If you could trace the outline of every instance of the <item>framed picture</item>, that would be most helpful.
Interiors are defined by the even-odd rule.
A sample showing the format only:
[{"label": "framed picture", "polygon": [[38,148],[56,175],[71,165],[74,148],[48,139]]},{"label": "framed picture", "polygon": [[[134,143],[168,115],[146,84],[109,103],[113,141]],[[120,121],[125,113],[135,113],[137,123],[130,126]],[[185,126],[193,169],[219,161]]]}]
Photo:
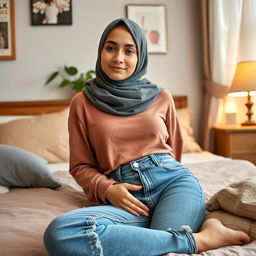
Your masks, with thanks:
[{"label": "framed picture", "polygon": [[14,7],[14,0],[0,0],[0,60],[12,60],[16,59],[15,38],[15,28]]},{"label": "framed picture", "polygon": [[44,25],[42,26],[49,25],[72,25],[72,1],[70,0],[30,0],[31,2],[31,24],[34,25]]},{"label": "framed picture", "polygon": [[164,5],[126,5],[126,17],[134,21],[141,26],[145,33],[147,40],[149,53],[167,53],[167,24],[166,19],[167,21],[166,6]]}]

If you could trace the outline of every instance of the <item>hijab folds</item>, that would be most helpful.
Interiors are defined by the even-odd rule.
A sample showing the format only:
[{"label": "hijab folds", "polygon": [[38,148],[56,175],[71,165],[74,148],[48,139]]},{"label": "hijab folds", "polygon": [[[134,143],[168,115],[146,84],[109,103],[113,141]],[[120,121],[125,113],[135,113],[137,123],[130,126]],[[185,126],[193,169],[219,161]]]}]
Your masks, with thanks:
[{"label": "hijab folds", "polygon": [[[125,18],[121,18],[113,21],[106,28],[101,37],[98,49],[98,56],[96,64],[96,78],[87,82],[87,85],[84,90],[84,93],[89,100],[99,109],[110,114],[124,116],[134,115],[144,111],[151,105],[162,89],[145,78],[141,78],[147,72],[148,56],[146,38],[142,29],[133,21]],[[137,48],[138,60],[136,68],[133,74],[129,77],[123,80],[112,80],[103,72],[101,65],[101,53],[106,39],[111,30],[120,25],[125,25],[133,38]]]}]

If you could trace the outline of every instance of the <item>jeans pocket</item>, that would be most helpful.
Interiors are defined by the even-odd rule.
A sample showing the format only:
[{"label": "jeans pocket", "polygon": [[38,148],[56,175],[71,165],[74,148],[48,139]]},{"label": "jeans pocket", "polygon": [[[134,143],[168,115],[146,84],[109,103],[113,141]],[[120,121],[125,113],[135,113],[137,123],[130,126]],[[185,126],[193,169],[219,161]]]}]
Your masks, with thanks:
[{"label": "jeans pocket", "polygon": [[160,166],[167,170],[172,171],[186,170],[186,169],[180,162],[170,159],[164,159],[160,162]]}]

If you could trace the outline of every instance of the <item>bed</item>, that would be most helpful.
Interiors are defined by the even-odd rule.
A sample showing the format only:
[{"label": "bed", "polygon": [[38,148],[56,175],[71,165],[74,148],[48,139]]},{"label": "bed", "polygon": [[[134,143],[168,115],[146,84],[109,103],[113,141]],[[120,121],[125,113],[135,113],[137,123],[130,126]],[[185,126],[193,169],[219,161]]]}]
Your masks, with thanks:
[{"label": "bed", "polygon": [[[0,102],[0,205],[0,256],[43,256],[47,254],[44,248],[42,239],[44,231],[51,220],[62,213],[78,208],[96,204],[86,199],[81,189],[74,181],[68,172],[68,142],[67,121],[70,99],[64,100],[30,101],[26,102]],[[243,160],[234,160],[215,155],[209,152],[203,151],[194,139],[190,122],[191,116],[191,111],[188,107],[188,100],[186,96],[174,96],[175,103],[182,126],[182,132],[185,143],[182,161],[200,181],[204,190],[208,202],[214,194],[234,183],[250,179],[256,175],[256,167],[250,162]],[[253,240],[250,244],[243,246],[230,246],[206,252],[199,254],[204,256],[229,255],[256,255],[256,242]],[[247,222],[243,230],[250,229],[251,235],[254,239],[256,232],[255,219],[235,216]],[[225,219],[227,225],[236,228],[236,221]],[[168,256],[178,255],[169,252]],[[217,210],[210,213],[218,213]]]}]

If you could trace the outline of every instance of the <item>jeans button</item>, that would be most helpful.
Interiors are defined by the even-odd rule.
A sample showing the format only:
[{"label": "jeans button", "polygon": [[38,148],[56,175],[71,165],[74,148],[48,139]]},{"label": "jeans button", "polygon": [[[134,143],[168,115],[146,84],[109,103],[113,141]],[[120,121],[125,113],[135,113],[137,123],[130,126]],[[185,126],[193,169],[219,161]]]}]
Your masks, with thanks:
[{"label": "jeans button", "polygon": [[133,165],[134,167],[138,167],[140,165],[136,162],[134,162]]}]

